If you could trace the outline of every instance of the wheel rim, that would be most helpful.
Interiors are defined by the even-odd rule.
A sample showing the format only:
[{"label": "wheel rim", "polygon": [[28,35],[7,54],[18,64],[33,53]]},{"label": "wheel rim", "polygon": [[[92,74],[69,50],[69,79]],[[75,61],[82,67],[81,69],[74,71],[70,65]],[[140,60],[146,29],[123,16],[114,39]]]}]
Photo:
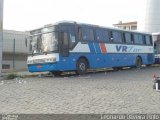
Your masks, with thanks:
[{"label": "wheel rim", "polygon": [[85,63],[81,63],[80,62],[79,67],[81,71],[85,71],[86,69],[86,67]]},{"label": "wheel rim", "polygon": [[77,62],[77,66],[76,73],[80,75],[86,74],[88,68],[88,64],[86,60],[84,59],[79,59]]}]

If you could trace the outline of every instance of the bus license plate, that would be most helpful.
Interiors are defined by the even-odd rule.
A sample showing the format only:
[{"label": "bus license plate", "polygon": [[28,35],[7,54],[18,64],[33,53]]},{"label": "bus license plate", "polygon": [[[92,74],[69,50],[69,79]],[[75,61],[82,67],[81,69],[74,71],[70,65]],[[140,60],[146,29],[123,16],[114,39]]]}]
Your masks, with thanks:
[{"label": "bus license plate", "polygon": [[42,65],[40,63],[38,66],[37,64],[37,68],[42,68]]}]

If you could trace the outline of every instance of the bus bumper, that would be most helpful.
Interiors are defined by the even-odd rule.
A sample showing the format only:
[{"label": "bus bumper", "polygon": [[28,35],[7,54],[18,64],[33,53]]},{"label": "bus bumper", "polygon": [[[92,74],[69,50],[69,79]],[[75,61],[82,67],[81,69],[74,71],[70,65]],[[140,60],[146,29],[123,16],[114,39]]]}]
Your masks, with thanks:
[{"label": "bus bumper", "polygon": [[50,63],[46,63],[44,64],[32,64],[28,65],[28,68],[29,72],[40,72],[53,71],[60,71],[58,68],[57,70],[58,66],[57,68],[58,64],[54,63],[56,64]]}]

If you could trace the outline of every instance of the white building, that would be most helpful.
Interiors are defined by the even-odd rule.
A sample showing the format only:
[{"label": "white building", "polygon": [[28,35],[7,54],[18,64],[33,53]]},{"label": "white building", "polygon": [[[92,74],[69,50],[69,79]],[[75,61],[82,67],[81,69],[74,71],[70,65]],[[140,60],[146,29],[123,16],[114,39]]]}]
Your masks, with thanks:
[{"label": "white building", "polygon": [[146,3],[145,7],[146,5],[145,12],[145,16],[142,16],[141,20],[139,21],[138,22],[138,30],[141,31],[154,33],[155,32],[160,32],[160,0],[147,0]]},{"label": "white building", "polygon": [[28,49],[25,45],[25,39],[29,34],[28,32],[24,32],[9,30],[4,30],[3,33],[3,54],[2,69],[18,70],[22,70],[27,68],[27,57]]},{"label": "white building", "polygon": [[113,24],[113,26],[120,29],[129,30],[137,30],[137,21],[129,22],[124,22],[124,24],[121,20],[119,23],[115,24]]}]

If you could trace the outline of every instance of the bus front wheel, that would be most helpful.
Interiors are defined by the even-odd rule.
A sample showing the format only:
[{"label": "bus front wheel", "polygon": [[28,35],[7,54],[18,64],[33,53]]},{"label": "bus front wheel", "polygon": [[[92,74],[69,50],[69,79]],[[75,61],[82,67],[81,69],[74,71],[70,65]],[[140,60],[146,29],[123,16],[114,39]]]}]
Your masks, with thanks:
[{"label": "bus front wheel", "polygon": [[77,63],[76,68],[77,66],[76,72],[77,74],[82,75],[86,74],[88,67],[88,62],[83,58],[82,58],[78,60]]}]

